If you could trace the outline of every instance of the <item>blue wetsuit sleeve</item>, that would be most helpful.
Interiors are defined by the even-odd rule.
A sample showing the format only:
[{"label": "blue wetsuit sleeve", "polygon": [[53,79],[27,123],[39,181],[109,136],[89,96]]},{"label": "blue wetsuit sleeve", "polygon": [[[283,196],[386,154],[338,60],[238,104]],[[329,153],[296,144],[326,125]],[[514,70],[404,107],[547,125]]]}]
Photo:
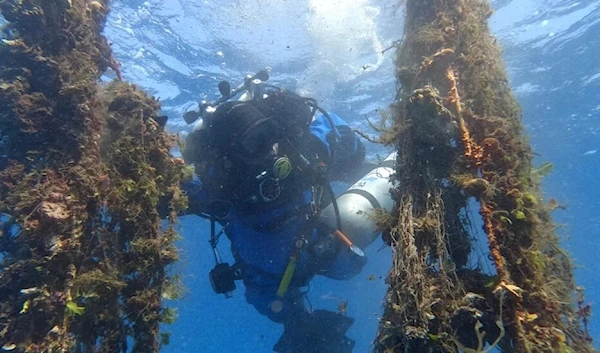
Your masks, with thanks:
[{"label": "blue wetsuit sleeve", "polygon": [[320,141],[329,157],[328,163],[329,163],[333,172],[333,177],[338,176],[348,171],[361,164],[366,156],[365,148],[359,137],[343,119],[334,113],[328,113],[333,123],[333,128],[328,117],[322,114],[316,116],[309,128],[311,133]]},{"label": "blue wetsuit sleeve", "polygon": [[192,180],[192,181],[181,182],[181,187],[185,192],[188,197],[188,208],[187,213],[192,214],[200,215],[205,214],[208,210],[208,204],[209,202],[207,193],[201,182],[198,180]]}]

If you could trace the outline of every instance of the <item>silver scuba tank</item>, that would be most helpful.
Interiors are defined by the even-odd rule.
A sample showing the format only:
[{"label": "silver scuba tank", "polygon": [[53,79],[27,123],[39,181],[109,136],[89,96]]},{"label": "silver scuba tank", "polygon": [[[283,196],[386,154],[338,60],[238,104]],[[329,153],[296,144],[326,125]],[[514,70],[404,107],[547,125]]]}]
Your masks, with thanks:
[{"label": "silver scuba tank", "polygon": [[341,195],[336,199],[341,221],[341,233],[337,228],[337,219],[333,203],[324,208],[320,216],[320,222],[333,229],[332,233],[346,244],[357,255],[364,256],[363,250],[375,240],[378,236],[375,223],[372,217],[375,209],[383,209],[391,213],[394,205],[390,190],[393,186],[389,178],[394,171],[396,159],[396,151],[387,157],[384,161],[351,186]]}]

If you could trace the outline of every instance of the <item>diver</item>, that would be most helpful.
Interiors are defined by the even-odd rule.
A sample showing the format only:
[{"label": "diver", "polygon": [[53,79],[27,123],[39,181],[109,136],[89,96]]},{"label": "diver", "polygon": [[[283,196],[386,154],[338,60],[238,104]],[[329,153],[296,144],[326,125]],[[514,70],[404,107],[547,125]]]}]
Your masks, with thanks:
[{"label": "diver", "polygon": [[[339,313],[322,310],[310,311],[305,304],[303,289],[316,274],[336,279],[349,279],[360,272],[366,262],[363,252],[342,231],[342,219],[330,181],[340,180],[352,183],[364,175],[365,168],[373,169],[373,165],[365,164],[365,148],[356,133],[338,116],[320,109],[315,100],[264,84],[265,77],[260,78],[247,77],[245,84],[233,92],[227,83],[218,85],[223,98],[215,104],[205,104],[197,111],[188,112],[184,118],[190,123],[201,117],[188,137],[182,154],[187,163],[194,166],[197,178],[183,186],[189,197],[190,212],[211,220],[211,241],[217,265],[209,274],[215,292],[229,296],[235,288],[235,280],[242,280],[246,288],[245,297],[258,311],[273,321],[284,325],[284,333],[273,349],[277,352],[351,352],[355,343],[345,333],[355,320]],[[222,262],[216,247],[219,238],[223,233],[229,238],[235,265]],[[234,101],[230,100],[241,88],[251,95]],[[359,243],[363,248],[375,238],[370,234]],[[356,192],[354,196],[369,199],[370,204],[378,201]]]}]

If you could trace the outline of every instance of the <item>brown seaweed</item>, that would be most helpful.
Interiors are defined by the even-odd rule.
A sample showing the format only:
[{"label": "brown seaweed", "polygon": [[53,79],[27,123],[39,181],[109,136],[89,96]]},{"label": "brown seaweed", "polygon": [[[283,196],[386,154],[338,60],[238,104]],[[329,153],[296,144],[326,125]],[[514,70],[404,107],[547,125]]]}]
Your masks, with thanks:
[{"label": "brown seaweed", "polygon": [[[109,8],[109,1],[70,0],[0,0],[0,10],[7,21],[12,36],[0,44],[2,59],[0,70],[0,208],[1,216],[0,250],[2,254],[0,276],[0,341],[3,349],[21,352],[157,352],[168,334],[159,332],[159,323],[173,321],[174,311],[163,306],[162,297],[172,297],[174,281],[167,272],[167,266],[177,260],[175,223],[177,211],[186,207],[186,199],[179,189],[183,163],[169,153],[175,140],[154,120],[160,107],[158,102],[133,85],[116,80],[105,87],[99,83],[100,76],[110,67],[120,76],[119,68],[106,39],[101,33]],[[163,228],[157,206],[161,197],[170,204],[169,223]],[[133,349],[127,347],[128,338],[133,338]]]},{"label": "brown seaweed", "polygon": [[[393,196],[397,204],[384,238],[394,249],[392,269],[387,279],[389,285],[384,312],[374,346],[374,352],[487,352],[495,348],[505,352],[593,352],[591,341],[586,328],[590,310],[574,283],[572,262],[560,245],[550,213],[553,209],[543,202],[539,175],[532,166],[532,152],[524,132],[520,108],[510,90],[499,47],[489,31],[487,21],[492,12],[487,0],[406,0],[405,36],[397,51],[396,72],[399,86],[397,98],[380,140],[398,148],[397,167]],[[481,224],[489,250],[488,254],[476,253],[474,226]],[[492,269],[468,263],[468,257],[489,256]],[[468,211],[474,205],[480,209],[478,217]]]}]

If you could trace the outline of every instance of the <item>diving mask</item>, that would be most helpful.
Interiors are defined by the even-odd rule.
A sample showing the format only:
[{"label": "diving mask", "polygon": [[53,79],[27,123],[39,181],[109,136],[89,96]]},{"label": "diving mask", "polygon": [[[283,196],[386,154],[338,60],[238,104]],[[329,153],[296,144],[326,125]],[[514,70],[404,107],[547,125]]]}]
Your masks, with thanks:
[{"label": "diving mask", "polygon": [[248,164],[256,164],[266,160],[274,155],[277,141],[279,134],[277,123],[267,118],[255,122],[238,136],[236,143],[238,153],[242,160]]}]

